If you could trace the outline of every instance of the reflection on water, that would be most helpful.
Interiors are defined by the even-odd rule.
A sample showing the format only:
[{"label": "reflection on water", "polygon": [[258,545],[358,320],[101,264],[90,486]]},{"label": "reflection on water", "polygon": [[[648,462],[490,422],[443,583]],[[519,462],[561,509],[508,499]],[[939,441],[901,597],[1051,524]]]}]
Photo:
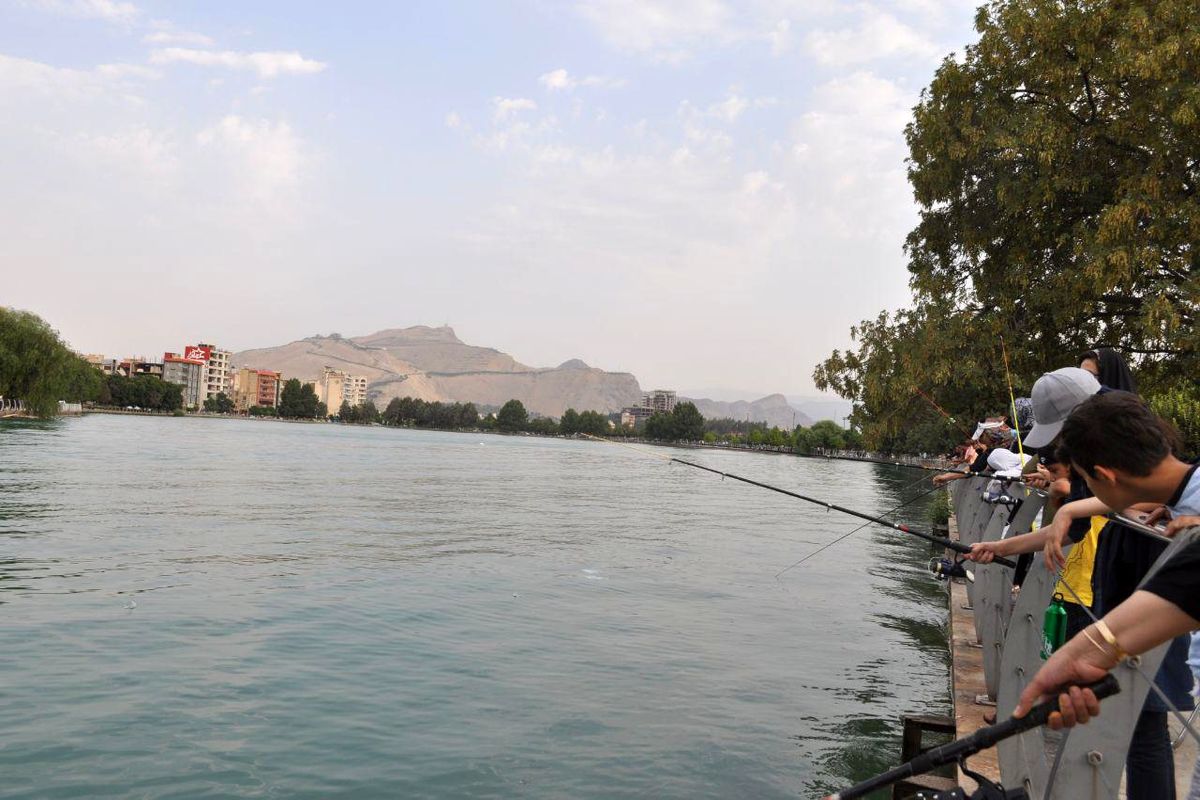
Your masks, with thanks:
[{"label": "reflection on water", "polygon": [[[871,526],[776,579],[778,571],[862,521],[614,447],[584,442],[244,421],[94,416],[52,423],[0,423],[0,706],[7,723],[0,763],[11,796],[204,796],[790,797],[827,790],[887,767],[899,752],[899,714],[945,710],[948,703],[943,592],[925,571],[930,546],[892,530]],[[927,487],[911,469],[703,450],[698,461],[877,514],[901,504]],[[926,496],[900,512],[899,519],[925,525]]]}]

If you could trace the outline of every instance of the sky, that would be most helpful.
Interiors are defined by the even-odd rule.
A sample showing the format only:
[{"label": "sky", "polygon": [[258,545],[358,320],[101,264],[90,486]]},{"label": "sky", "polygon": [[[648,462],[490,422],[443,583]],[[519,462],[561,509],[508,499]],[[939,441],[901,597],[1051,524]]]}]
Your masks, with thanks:
[{"label": "sky", "polygon": [[849,345],[849,326],[909,300],[902,242],[918,214],[905,175],[904,125],[940,61],[972,41],[975,0],[620,0],[364,3],[108,0],[0,0],[0,304],[37,312],[80,352],[154,356],[201,340],[234,350],[276,345],[316,334],[362,335],[384,328],[450,324],[467,343],[496,347],[533,366],[553,366],[571,358],[636,375],[643,386],[705,387],[709,394],[812,393],[811,370],[833,349]]}]

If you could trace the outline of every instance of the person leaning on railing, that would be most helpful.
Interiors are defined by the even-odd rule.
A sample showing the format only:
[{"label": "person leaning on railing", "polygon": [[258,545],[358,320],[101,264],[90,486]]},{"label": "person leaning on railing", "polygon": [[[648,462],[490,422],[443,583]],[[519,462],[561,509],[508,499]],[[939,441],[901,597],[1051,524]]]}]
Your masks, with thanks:
[{"label": "person leaning on railing", "polygon": [[[1200,475],[1196,467],[1177,459],[1172,450],[1172,437],[1164,422],[1128,392],[1113,392],[1093,397],[1077,407],[1062,428],[1062,446],[1074,469],[1083,476],[1095,497],[1085,501],[1087,514],[1127,508],[1142,502],[1163,505],[1172,518],[1165,531],[1170,537],[1200,521]],[[1014,716],[1022,716],[1039,697],[1048,696],[1064,684],[1095,681],[1128,655],[1136,655],[1200,627],[1200,539],[1177,551],[1134,592],[1069,641],[1049,659],[1021,694]],[[1085,722],[1099,710],[1093,693],[1075,688],[1059,697],[1060,713],[1051,718],[1052,728]],[[1165,713],[1143,710],[1132,742],[1147,751],[1157,751],[1163,738],[1166,746],[1164,768],[1172,762]],[[1129,795],[1175,797],[1173,766],[1167,773],[1154,769],[1140,775],[1141,786],[1129,776]],[[1155,680],[1168,695],[1178,694],[1172,677],[1161,670]]]}]

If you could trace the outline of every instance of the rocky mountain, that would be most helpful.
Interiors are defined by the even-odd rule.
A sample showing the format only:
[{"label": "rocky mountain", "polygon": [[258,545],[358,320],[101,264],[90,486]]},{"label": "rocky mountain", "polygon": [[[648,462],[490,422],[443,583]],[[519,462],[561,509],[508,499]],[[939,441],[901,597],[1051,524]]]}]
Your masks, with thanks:
[{"label": "rocky mountain", "polygon": [[813,424],[813,420],[790,404],[783,394],[774,393],[754,401],[738,401],[728,402],[689,398],[706,419],[727,418],[757,422],[764,422],[769,426],[776,426],[785,430],[791,430],[797,425],[808,427]]},{"label": "rocky mountain", "polygon": [[498,407],[511,398],[520,399],[532,413],[558,417],[568,408],[613,412],[638,401],[642,392],[632,374],[605,372],[574,358],[555,368],[532,368],[497,350],[465,344],[450,327],[389,329],[361,337],[315,336],[277,347],[254,349],[233,354],[233,365],[276,370],[287,376],[313,381],[328,366],[368,378],[368,394],[380,408],[396,397],[410,396],[427,400],[471,402]]},{"label": "rocky mountain", "polygon": [[[381,409],[394,397],[410,396],[430,401],[456,401],[496,407],[516,397],[533,413],[557,418],[568,408],[614,412],[640,401],[642,390],[633,374],[603,371],[575,358],[551,368],[533,368],[496,349],[462,343],[451,327],[416,326],[384,330],[358,337],[314,336],[280,346],[242,351],[232,356],[234,366],[270,369],[305,381],[318,379],[326,365],[368,379],[368,395]],[[795,424],[810,426],[813,421],[780,394],[771,394],[754,401],[723,402],[704,399],[692,399],[704,417],[759,421],[790,430]]]}]

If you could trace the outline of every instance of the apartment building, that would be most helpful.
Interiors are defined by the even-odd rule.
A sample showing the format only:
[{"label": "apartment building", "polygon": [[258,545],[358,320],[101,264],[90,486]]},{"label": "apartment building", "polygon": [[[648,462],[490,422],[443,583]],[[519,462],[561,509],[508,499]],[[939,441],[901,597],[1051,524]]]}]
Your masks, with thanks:
[{"label": "apartment building", "polygon": [[232,397],[233,389],[233,377],[230,361],[232,355],[230,351],[221,349],[211,344],[202,343],[195,345],[189,345],[185,348],[184,356],[189,359],[205,361],[206,369],[204,395],[205,399],[214,397],[221,392]]},{"label": "apartment building", "polygon": [[273,371],[243,368],[234,373],[232,394],[237,412],[244,413],[255,406],[278,407],[283,381],[281,373]]},{"label": "apartment building", "polygon": [[337,414],[343,402],[353,406],[363,405],[367,398],[367,381],[365,377],[351,375],[345,372],[326,366],[321,376],[312,384],[319,401],[325,404],[330,414]]},{"label": "apartment building", "polygon": [[196,409],[201,406],[205,397],[204,393],[206,364],[203,360],[186,358],[182,355],[168,352],[164,354],[162,369],[162,379],[167,382],[177,384],[183,387],[183,404],[185,408]]},{"label": "apartment building", "polygon": [[651,392],[643,394],[643,399],[642,406],[651,410],[651,412],[660,412],[671,413],[677,404],[677,393],[673,390],[656,389]]}]

